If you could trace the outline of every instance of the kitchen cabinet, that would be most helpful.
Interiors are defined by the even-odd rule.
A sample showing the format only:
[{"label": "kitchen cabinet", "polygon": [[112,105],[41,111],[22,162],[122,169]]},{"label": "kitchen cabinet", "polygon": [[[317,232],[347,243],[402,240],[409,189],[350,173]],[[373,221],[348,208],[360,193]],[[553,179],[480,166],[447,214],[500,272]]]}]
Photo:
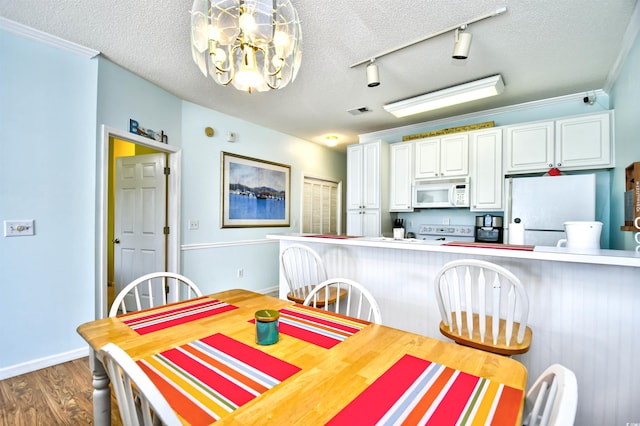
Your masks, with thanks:
[{"label": "kitchen cabinet", "polygon": [[564,170],[575,169],[612,167],[610,127],[610,113],[601,113],[589,115],[556,120],[555,125],[556,146],[555,153],[556,162],[555,166]]},{"label": "kitchen cabinet", "polygon": [[470,186],[471,196],[470,211],[503,211],[503,196],[504,192],[502,166],[502,128],[494,128],[494,129],[478,131],[470,133]]},{"label": "kitchen cabinet", "polygon": [[612,140],[610,133],[610,113],[606,112],[524,124],[505,127],[505,133],[506,141],[504,166],[506,174],[543,172],[553,167],[563,170],[580,170],[613,167]]},{"label": "kitchen cabinet", "polygon": [[347,235],[378,236],[391,232],[391,221],[388,207],[389,199],[389,144],[381,140],[373,142],[351,145],[347,147]]},{"label": "kitchen cabinet", "polygon": [[554,123],[552,120],[539,122],[509,126],[505,126],[505,135],[506,141],[504,161],[505,174],[539,171],[545,171],[552,167],[554,162]]},{"label": "kitchen cabinet", "polygon": [[464,177],[469,175],[469,164],[468,133],[457,134],[440,137],[422,139],[414,141],[415,163],[415,172],[414,176],[416,179],[437,178]]},{"label": "kitchen cabinet", "polygon": [[392,212],[408,212],[413,211],[412,202],[413,161],[413,143],[409,142],[403,142],[390,145],[390,181],[389,210]]}]

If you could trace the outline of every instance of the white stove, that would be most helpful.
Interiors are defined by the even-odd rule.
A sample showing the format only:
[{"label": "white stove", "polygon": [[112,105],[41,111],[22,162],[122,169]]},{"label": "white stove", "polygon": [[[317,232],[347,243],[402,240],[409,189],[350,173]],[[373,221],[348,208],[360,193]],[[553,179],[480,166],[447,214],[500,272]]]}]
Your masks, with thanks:
[{"label": "white stove", "polygon": [[475,239],[474,235],[475,231],[475,226],[471,225],[431,225],[427,224],[425,225],[420,225],[416,238],[422,240],[456,241],[465,242],[473,242]]}]

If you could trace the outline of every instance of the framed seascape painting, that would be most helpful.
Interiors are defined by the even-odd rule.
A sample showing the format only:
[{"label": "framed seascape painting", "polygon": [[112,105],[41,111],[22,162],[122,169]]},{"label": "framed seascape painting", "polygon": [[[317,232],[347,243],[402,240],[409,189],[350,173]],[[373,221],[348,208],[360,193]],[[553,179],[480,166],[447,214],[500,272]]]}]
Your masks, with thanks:
[{"label": "framed seascape painting", "polygon": [[290,166],[229,153],[222,151],[221,223],[222,228],[253,227],[265,227],[290,226]]}]

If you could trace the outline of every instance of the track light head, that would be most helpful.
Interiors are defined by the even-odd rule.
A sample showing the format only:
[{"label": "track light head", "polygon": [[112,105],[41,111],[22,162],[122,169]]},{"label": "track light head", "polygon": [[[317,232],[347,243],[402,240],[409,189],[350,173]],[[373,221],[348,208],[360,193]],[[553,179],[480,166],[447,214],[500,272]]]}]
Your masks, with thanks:
[{"label": "track light head", "polygon": [[452,58],[461,60],[469,58],[468,57],[472,39],[472,34],[464,31],[466,29],[466,25],[464,25],[459,28],[455,30],[455,34],[454,38],[455,42]]},{"label": "track light head", "polygon": [[373,58],[368,66],[366,67],[366,71],[368,87],[375,87],[380,85],[379,74],[378,66]]}]

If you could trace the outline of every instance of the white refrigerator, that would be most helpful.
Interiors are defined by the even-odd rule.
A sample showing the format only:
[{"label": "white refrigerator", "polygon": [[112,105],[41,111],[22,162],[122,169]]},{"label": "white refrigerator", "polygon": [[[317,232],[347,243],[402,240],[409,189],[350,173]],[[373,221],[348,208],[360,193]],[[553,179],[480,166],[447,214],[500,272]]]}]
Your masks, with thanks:
[{"label": "white refrigerator", "polygon": [[524,229],[524,237],[523,244],[541,246],[555,246],[560,239],[566,238],[563,224],[567,221],[594,221],[596,208],[596,179],[595,174],[582,174],[578,175],[543,176],[537,177],[513,177],[505,179],[505,188],[506,204],[504,226],[504,241],[509,242],[509,228],[516,218],[520,219]]}]

